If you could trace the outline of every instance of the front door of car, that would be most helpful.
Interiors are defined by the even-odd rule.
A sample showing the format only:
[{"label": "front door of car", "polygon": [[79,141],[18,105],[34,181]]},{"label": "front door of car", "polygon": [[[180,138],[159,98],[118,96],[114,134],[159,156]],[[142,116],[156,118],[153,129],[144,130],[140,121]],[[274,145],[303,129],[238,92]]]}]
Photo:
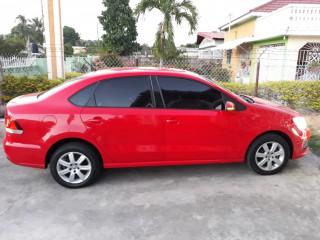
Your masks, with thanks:
[{"label": "front door of car", "polygon": [[160,114],[160,110],[154,107],[154,101],[151,94],[149,77],[144,76],[142,77],[134,77],[118,78],[107,80],[100,82],[88,104],[82,111],[81,116],[89,132],[94,138],[109,158],[105,160],[109,164],[133,164],[139,162],[150,162],[159,161],[164,159],[164,137],[163,122]]},{"label": "front door of car", "polygon": [[212,88],[212,87],[194,80],[168,77],[158,77],[158,81],[160,86],[165,105],[165,109],[163,111],[163,115],[165,127],[165,152],[167,161],[176,161],[215,160],[217,161],[222,160],[235,159],[239,158],[239,150],[243,132],[241,125],[241,111],[228,112],[224,110],[224,104],[221,92]]}]

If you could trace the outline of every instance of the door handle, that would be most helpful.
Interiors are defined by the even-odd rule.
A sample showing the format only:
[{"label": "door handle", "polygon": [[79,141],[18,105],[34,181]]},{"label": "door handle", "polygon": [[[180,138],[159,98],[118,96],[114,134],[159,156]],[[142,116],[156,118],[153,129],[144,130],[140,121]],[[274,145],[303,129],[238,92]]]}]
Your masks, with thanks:
[{"label": "door handle", "polygon": [[99,125],[103,124],[103,123],[105,120],[103,118],[99,117],[95,117],[93,118],[88,120],[87,122],[90,123]]},{"label": "door handle", "polygon": [[174,119],[169,119],[165,121],[167,122],[166,123],[170,124],[174,124],[179,125],[180,122],[178,120]]}]

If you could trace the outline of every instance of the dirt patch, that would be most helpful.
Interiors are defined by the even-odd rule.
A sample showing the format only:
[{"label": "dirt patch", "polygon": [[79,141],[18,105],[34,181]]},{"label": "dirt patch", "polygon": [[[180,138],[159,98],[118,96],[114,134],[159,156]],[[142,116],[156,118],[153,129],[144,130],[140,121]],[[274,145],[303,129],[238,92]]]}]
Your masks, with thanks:
[{"label": "dirt patch", "polygon": [[313,114],[305,115],[305,117],[309,127],[314,131],[315,131],[320,134],[320,114],[315,114],[315,113]]}]

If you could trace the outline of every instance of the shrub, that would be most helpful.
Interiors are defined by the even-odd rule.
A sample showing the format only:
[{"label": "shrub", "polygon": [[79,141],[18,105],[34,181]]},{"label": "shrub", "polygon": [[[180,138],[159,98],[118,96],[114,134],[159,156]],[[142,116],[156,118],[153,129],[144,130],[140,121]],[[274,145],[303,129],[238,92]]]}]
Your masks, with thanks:
[{"label": "shrub", "polygon": [[45,91],[63,82],[63,80],[48,80],[46,76],[29,77],[23,76],[24,77],[19,77],[11,75],[5,75],[4,77],[4,81],[0,83],[0,85],[2,88],[2,92],[1,99],[5,102],[7,102],[16,97],[22,95],[30,93],[40,92]]},{"label": "shrub", "polygon": [[254,92],[255,88],[254,84],[248,84],[250,85],[244,84],[243,84],[235,82],[218,82],[218,86],[219,85],[237,94],[254,95]]},{"label": "shrub", "polygon": [[65,77],[66,79],[70,79],[78,77],[84,74],[76,72],[67,72],[69,73],[65,73]]},{"label": "shrub", "polygon": [[[275,101],[294,109],[303,109],[319,111],[320,109],[320,81],[279,81],[277,82],[269,82],[260,84],[258,93],[259,97],[263,98],[268,100]],[[254,95],[255,88],[255,84],[244,85],[246,84],[236,83],[237,82],[227,83],[219,82],[219,85],[234,92],[239,94],[243,94]]]}]

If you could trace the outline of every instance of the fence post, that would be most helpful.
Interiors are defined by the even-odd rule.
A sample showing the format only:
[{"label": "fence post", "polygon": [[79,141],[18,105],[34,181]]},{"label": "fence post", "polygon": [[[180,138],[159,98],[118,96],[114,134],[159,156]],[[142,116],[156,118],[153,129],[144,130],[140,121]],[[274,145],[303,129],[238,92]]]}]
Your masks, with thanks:
[{"label": "fence post", "polygon": [[258,97],[259,82],[259,78],[260,66],[260,60],[257,61],[256,75],[255,90],[255,96]]},{"label": "fence post", "polygon": [[[0,83],[3,82],[4,79],[3,74],[2,63],[0,59]],[[2,99],[1,101],[2,91],[2,86],[0,86],[0,105],[2,105]],[[0,108],[0,113],[1,111],[1,106]],[[1,112],[0,114],[1,116]]]},{"label": "fence post", "polygon": [[3,80],[2,66],[2,63],[0,59],[0,82],[4,81]]}]

